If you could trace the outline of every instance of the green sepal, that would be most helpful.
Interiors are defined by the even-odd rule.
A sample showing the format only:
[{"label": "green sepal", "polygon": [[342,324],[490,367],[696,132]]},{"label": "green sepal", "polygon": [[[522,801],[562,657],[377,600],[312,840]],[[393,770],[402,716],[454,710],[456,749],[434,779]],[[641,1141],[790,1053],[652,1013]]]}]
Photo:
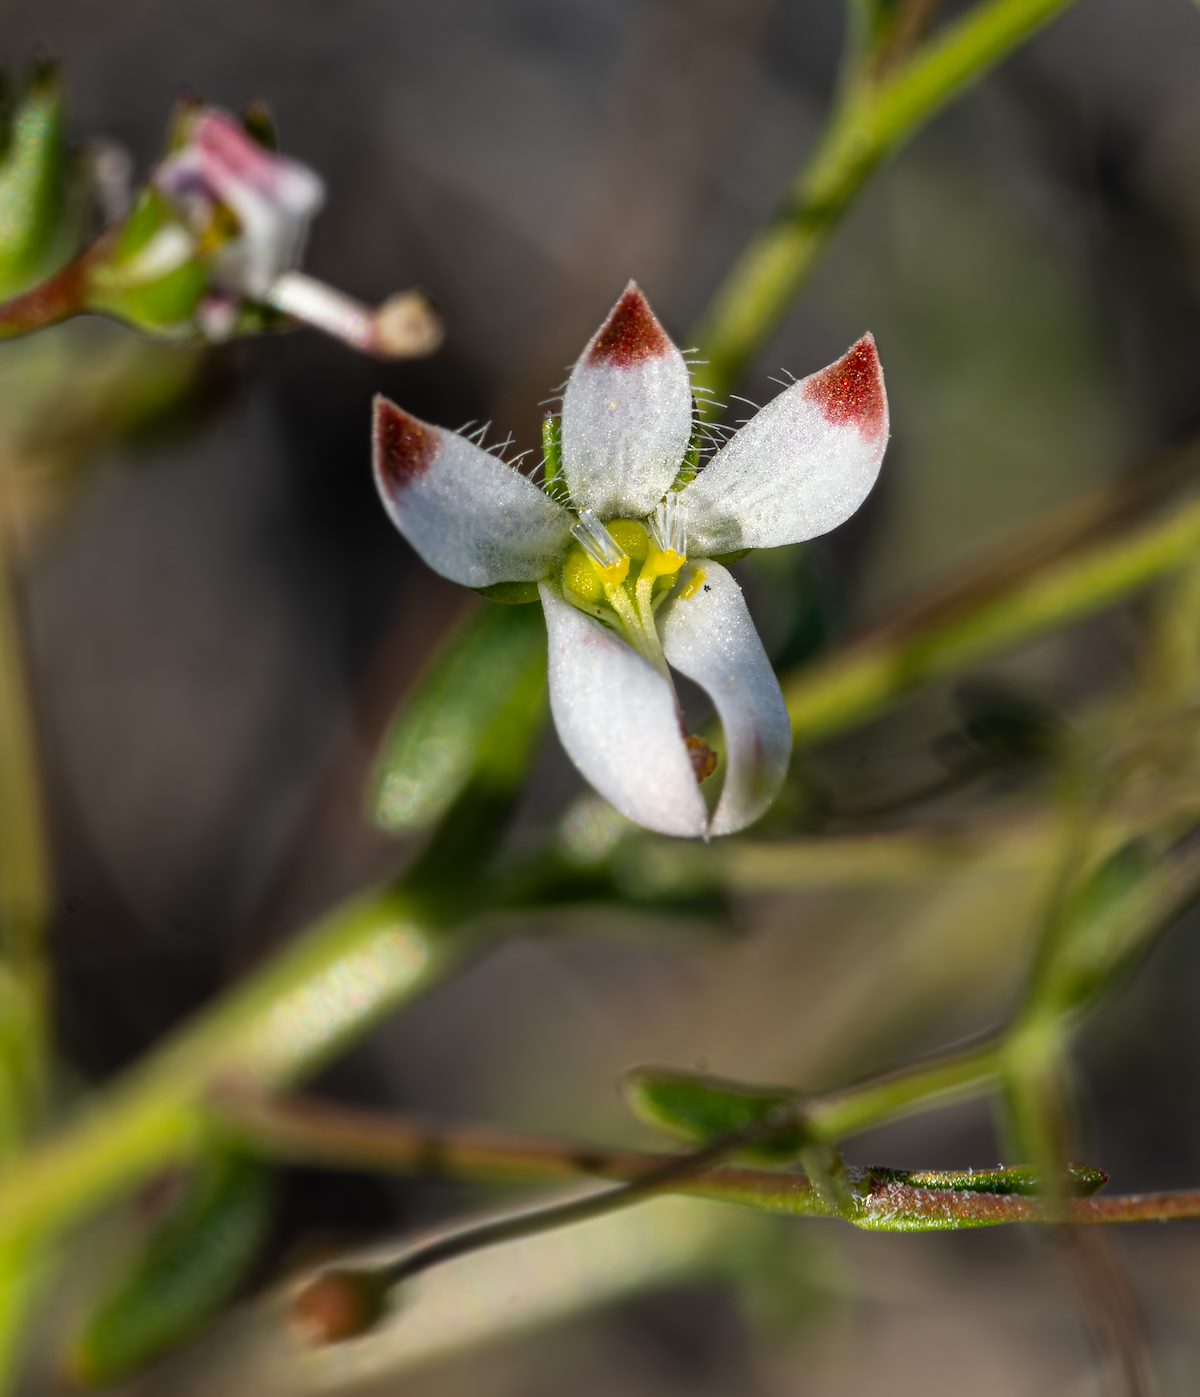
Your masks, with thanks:
[{"label": "green sepal", "polygon": [[46,275],[72,250],[67,241],[74,233],[69,185],[72,171],[66,144],[66,96],[57,67],[47,62],[40,65],[4,115],[0,159],[0,298],[10,297]]},{"label": "green sepal", "polygon": [[269,1176],[259,1163],[237,1153],[224,1153],[205,1160],[188,1179],[184,1193],[166,1218],[131,1256],[124,1257],[71,1349],[69,1367],[75,1379],[96,1388],[122,1382],[195,1333],[237,1289],[255,1260],[265,1236],[273,1208]]},{"label": "green sepal", "polygon": [[[698,473],[704,438],[702,434],[701,424],[697,421],[681,466],[672,483],[671,490],[677,491],[693,481]],[[693,418],[695,418],[695,401],[693,397]]]},{"label": "green sepal", "polygon": [[542,488],[550,498],[566,507],[570,505],[570,492],[565,478],[562,473],[561,430],[561,418],[552,412],[545,412],[542,423],[543,475]]},{"label": "green sepal", "polygon": [[546,691],[545,632],[540,612],[508,606],[482,608],[469,617],[401,704],[386,736],[369,799],[371,817],[383,830],[397,834],[425,828],[437,821],[480,772],[504,784],[508,764],[524,746],[514,738],[534,722],[540,725]]},{"label": "green sepal", "polygon": [[265,101],[258,99],[249,104],[244,110],[242,116],[242,124],[247,133],[263,148],[273,153],[277,153],[279,149],[277,128],[272,112]]},{"label": "green sepal", "polygon": [[725,553],[712,555],[711,561],[727,567],[741,560],[750,554],[753,550],[749,548],[745,548]]},{"label": "green sepal", "polygon": [[195,315],[201,302],[210,289],[210,275],[202,260],[194,255],[160,275],[146,281],[139,276],[138,259],[156,236],[172,226],[182,226],[173,207],[154,187],[144,187],[124,223],[108,235],[90,260],[86,308],[111,316],[146,332],[185,338],[196,334]]},{"label": "green sepal", "polygon": [[478,595],[491,601],[505,605],[523,605],[540,600],[537,582],[515,581],[499,583],[472,589]]},{"label": "green sepal", "polygon": [[[632,1069],[622,1080],[623,1095],[635,1114],[643,1121],[679,1137],[702,1143],[758,1125],[775,1112],[785,1112],[797,1095],[789,1089],[748,1085],[702,1075],[651,1067]],[[747,1145],[735,1153],[744,1158],[776,1163],[795,1159],[812,1143],[802,1123],[782,1126],[769,1140]]]}]

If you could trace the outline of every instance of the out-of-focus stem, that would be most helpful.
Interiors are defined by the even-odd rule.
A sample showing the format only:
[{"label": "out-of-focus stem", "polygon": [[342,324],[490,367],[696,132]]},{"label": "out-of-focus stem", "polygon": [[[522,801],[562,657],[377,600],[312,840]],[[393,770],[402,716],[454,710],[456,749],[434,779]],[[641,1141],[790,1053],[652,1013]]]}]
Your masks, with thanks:
[{"label": "out-of-focus stem", "polygon": [[[36,755],[37,750],[16,594],[6,557],[7,521],[0,496],[0,976],[4,977],[0,1000],[0,1071],[2,1075],[0,1157],[14,1155],[44,1110],[51,1068],[48,971],[44,940],[52,904],[50,863],[46,845],[44,809]],[[32,1308],[46,1275],[49,1259],[43,1251],[20,1240],[0,1242],[0,1392],[10,1391]]]},{"label": "out-of-focus stem", "polygon": [[90,256],[85,252],[46,280],[14,298],[0,304],[0,341],[52,326],[85,311]]},{"label": "out-of-focus stem", "polygon": [[[36,757],[37,747],[31,712],[17,604],[5,554],[5,522],[0,518],[0,952],[3,973],[10,978],[3,997],[7,1054],[17,1052],[20,1060],[19,1084],[21,1116],[36,1108],[44,1092],[47,1054],[47,995],[44,936],[51,909],[50,865],[45,840],[45,819]],[[15,1064],[9,1061],[4,1070],[12,1071]]]},{"label": "out-of-focus stem", "polygon": [[210,1137],[213,1125],[207,1099],[222,1082],[235,1080],[265,1088],[282,1086],[312,1072],[389,1011],[420,995],[481,947],[481,937],[431,921],[399,891],[386,889],[341,905],[252,977],[190,1023],[123,1080],[96,1098],[60,1130],[0,1172],[0,1245],[72,1223],[102,1199],[133,1186],[155,1170],[188,1157]]},{"label": "out-of-focus stem", "polygon": [[1015,576],[999,580],[990,595],[976,596],[919,614],[910,625],[882,628],[785,680],[783,687],[795,734],[801,743],[811,743],[865,722],[916,686],[957,671],[984,657],[1012,647],[1094,613],[1194,559],[1200,546],[1200,500],[1192,499],[1166,515],[1062,557],[1052,557]]},{"label": "out-of-focus stem", "polygon": [[[1073,0],[992,0],[980,4],[932,40],[920,46],[906,62],[876,78],[870,74],[869,49],[858,46],[858,56],[843,81],[834,112],[780,211],[762,233],[755,237],[726,278],[694,336],[707,363],[705,381],[715,400],[722,402],[785,315],[832,230],[876,166],[971,82],[1013,51],[1028,35],[1067,7]],[[701,411],[712,410],[712,399],[701,403]]]}]

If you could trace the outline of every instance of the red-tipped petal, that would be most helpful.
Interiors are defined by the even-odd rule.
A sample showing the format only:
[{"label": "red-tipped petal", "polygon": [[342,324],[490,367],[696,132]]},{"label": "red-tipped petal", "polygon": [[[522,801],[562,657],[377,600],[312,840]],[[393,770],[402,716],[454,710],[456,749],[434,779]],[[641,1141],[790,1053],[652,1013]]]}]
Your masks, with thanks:
[{"label": "red-tipped petal", "polygon": [[563,400],[562,423],[563,470],[575,506],[593,508],[601,518],[645,516],[650,513],[673,481],[684,456],[691,433],[692,399],[687,365],[635,284],[630,283],[573,368]]},{"label": "red-tipped petal", "polygon": [[630,368],[646,360],[670,355],[674,349],[673,343],[661,325],[640,289],[631,281],[628,286],[591,342],[585,353],[589,365],[609,365],[622,368]]},{"label": "red-tipped petal", "polygon": [[840,359],[805,380],[805,396],[819,407],[828,422],[833,425],[855,427],[864,437],[874,440],[885,434],[887,427],[887,409],[882,372],[873,336],[867,333]]},{"label": "red-tipped petal", "polygon": [[424,561],[443,576],[467,586],[482,587],[505,581],[533,581],[544,577],[558,565],[570,541],[571,516],[518,471],[460,435],[420,421],[381,396],[375,399],[373,443],[374,474],[380,496],[393,522]]},{"label": "red-tipped petal", "polygon": [[745,548],[782,546],[821,535],[849,518],[864,500],[876,480],[888,438],[888,411],[884,382],[873,339],[868,334],[836,362],[781,392],[731,438],[682,496],[691,556],[719,554]]},{"label": "red-tipped petal", "polygon": [[436,432],[382,396],[377,396],[374,405],[374,457],[375,471],[381,490],[389,496],[397,495],[415,480],[426,474],[437,455],[438,445]]}]

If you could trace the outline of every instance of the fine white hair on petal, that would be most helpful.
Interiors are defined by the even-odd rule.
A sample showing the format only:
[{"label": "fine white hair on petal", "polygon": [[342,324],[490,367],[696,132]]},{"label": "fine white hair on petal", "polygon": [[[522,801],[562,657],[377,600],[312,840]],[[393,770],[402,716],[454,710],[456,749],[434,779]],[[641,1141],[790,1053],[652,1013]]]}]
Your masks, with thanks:
[{"label": "fine white hair on petal", "polygon": [[379,493],[393,522],[423,560],[442,575],[465,586],[481,587],[507,581],[533,581],[544,577],[558,565],[570,540],[571,515],[522,474],[461,435],[426,424],[379,395],[375,401],[373,436],[374,475]]},{"label": "fine white hair on petal", "polygon": [[827,532],[852,515],[866,498],[878,475],[888,438],[888,410],[883,377],[873,338],[867,334],[836,362],[785,389],[735,433],[686,491],[692,552],[723,554],[744,548],[767,548],[800,542]]},{"label": "fine white hair on petal", "polygon": [[737,582],[723,566],[707,559],[693,560],[704,579],[692,596],[673,595],[660,611],[659,626],[665,655],[670,665],[702,687],[712,699],[723,729],[726,751],[723,782],[708,832],[715,835],[734,833],[759,819],[776,797],[786,776],[792,745],[791,726],[781,692]]},{"label": "fine white hair on petal", "polygon": [[563,472],[574,502],[593,509],[603,520],[619,516],[641,518],[650,512],[673,482],[689,443],[693,409],[688,367],[681,353],[663,329],[640,290],[631,282],[573,368],[564,394],[561,419]]},{"label": "fine white hair on petal", "polygon": [[549,695],[554,722],[564,749],[586,780],[624,816],[650,830],[674,836],[694,837],[705,834],[709,818],[684,740],[674,691],[668,679],[617,635],[564,600],[556,584],[544,582],[539,587],[547,623],[549,650]]}]

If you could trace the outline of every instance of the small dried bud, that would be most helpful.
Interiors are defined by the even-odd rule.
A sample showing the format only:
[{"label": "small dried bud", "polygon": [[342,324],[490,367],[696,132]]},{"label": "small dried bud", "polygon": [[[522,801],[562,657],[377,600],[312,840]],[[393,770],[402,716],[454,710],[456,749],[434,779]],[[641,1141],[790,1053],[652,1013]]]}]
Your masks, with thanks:
[{"label": "small dried bud", "polygon": [[356,1338],[372,1330],[386,1311],[387,1287],[384,1277],[373,1271],[337,1268],[326,1271],[304,1286],[293,1300],[289,1316],[293,1326],[305,1342],[314,1347],[323,1347]]}]

